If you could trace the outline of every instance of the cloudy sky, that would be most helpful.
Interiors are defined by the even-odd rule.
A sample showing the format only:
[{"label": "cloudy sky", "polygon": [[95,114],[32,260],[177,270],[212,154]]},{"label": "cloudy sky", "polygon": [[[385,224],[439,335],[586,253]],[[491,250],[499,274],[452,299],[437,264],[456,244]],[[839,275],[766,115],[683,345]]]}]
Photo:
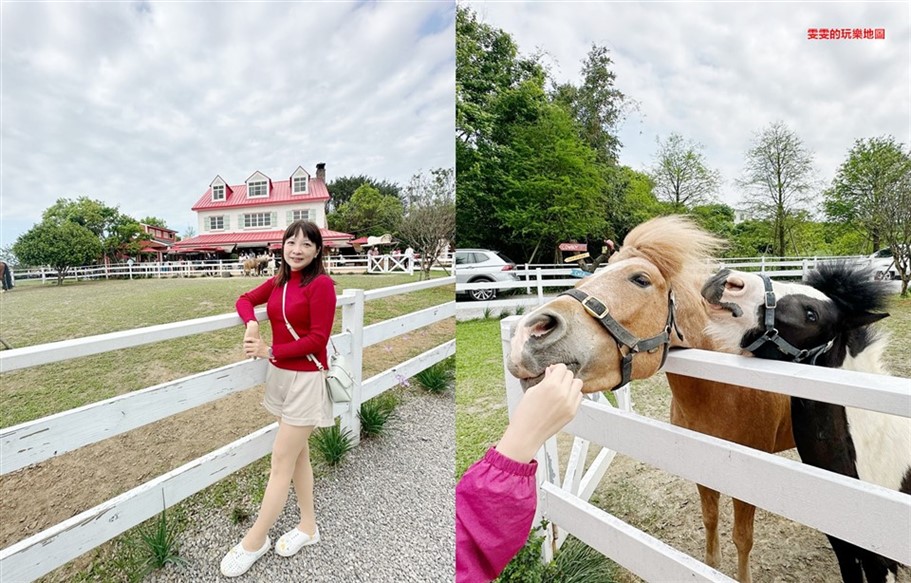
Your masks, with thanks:
[{"label": "cloudy sky", "polygon": [[[814,153],[819,179],[828,184],[856,139],[890,134],[905,144],[911,143],[911,3],[895,3],[697,3],[497,3],[465,2],[487,23],[511,33],[524,55],[542,50],[556,80],[579,83],[581,65],[593,43],[610,48],[618,88],[638,103],[638,111],[631,112],[622,128],[622,162],[640,170],[652,165],[657,137],[676,132],[703,144],[709,165],[721,171],[724,181],[722,200],[735,206],[741,195],[732,181],[740,175],[752,135],[776,120],[784,121]],[[808,40],[809,28],[885,28],[885,40]]]},{"label": "cloudy sky", "polygon": [[274,179],[287,178],[300,164],[313,175],[317,162],[327,162],[327,178],[363,174],[403,184],[417,171],[454,166],[454,3],[101,3],[2,3],[2,24],[0,116],[0,245],[8,245],[32,226],[55,200],[85,195],[111,205],[136,218],[157,215],[182,234],[197,221],[190,209],[217,174],[237,185],[258,169]]}]

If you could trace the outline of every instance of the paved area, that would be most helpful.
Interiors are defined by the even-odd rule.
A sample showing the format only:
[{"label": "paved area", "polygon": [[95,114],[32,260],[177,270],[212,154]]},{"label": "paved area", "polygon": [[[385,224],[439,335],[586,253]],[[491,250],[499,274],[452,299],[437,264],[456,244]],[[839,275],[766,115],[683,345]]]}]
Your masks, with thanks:
[{"label": "paved area", "polygon": [[[409,392],[398,408],[387,435],[362,442],[336,469],[317,479],[315,489],[317,519],[322,541],[287,559],[270,551],[243,576],[233,580],[243,583],[322,582],[452,582],[454,578],[454,515],[455,403],[452,389],[442,396]],[[223,554],[242,537],[250,523],[232,525],[228,510],[200,508],[190,509],[190,526],[181,537],[181,554],[188,562],[180,568],[168,568],[150,577],[147,581],[164,582],[228,581],[218,571]],[[281,518],[269,534],[273,542],[284,532],[295,526],[299,517],[292,494]]]}]

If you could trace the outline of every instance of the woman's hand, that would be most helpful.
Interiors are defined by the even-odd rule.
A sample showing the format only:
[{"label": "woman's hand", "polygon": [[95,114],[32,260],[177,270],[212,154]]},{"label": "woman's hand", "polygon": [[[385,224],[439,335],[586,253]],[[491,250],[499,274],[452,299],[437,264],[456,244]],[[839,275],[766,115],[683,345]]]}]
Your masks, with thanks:
[{"label": "woman's hand", "polygon": [[245,337],[243,344],[244,352],[247,357],[260,358],[269,358],[269,350],[270,346],[267,344],[258,336],[254,338],[249,338]]},{"label": "woman's hand", "polygon": [[545,378],[538,384],[530,388],[522,397],[502,438],[496,447],[497,451],[514,460],[525,463],[529,462],[547,439],[554,435],[574,417],[582,399],[582,381],[575,378],[573,374],[563,363],[549,366],[545,372]]}]

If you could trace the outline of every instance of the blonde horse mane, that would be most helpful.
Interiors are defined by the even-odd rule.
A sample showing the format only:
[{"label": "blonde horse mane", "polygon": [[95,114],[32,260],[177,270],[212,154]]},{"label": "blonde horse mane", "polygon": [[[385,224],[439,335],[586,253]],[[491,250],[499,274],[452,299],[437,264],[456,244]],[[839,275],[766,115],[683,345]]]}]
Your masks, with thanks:
[{"label": "blonde horse mane", "polygon": [[654,218],[637,226],[627,235],[619,252],[611,258],[611,262],[637,257],[645,258],[656,266],[674,290],[679,306],[689,308],[702,305],[700,290],[707,277],[713,269],[714,259],[725,246],[725,242],[699,227],[691,219],[678,215]]}]

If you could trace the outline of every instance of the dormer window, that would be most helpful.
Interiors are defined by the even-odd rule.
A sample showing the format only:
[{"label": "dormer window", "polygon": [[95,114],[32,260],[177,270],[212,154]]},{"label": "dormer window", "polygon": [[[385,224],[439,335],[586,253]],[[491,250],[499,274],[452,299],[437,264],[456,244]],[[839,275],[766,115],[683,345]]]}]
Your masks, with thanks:
[{"label": "dormer window", "polygon": [[220,184],[213,186],[212,191],[212,201],[221,201],[225,200],[225,185]]},{"label": "dormer window", "polygon": [[248,198],[259,197],[264,197],[268,196],[267,185],[268,185],[267,181],[253,181],[248,184]]},{"label": "dormer window", "polygon": [[308,178],[305,174],[304,176],[297,176],[293,178],[293,183],[292,194],[303,194],[307,193],[308,182]]}]

